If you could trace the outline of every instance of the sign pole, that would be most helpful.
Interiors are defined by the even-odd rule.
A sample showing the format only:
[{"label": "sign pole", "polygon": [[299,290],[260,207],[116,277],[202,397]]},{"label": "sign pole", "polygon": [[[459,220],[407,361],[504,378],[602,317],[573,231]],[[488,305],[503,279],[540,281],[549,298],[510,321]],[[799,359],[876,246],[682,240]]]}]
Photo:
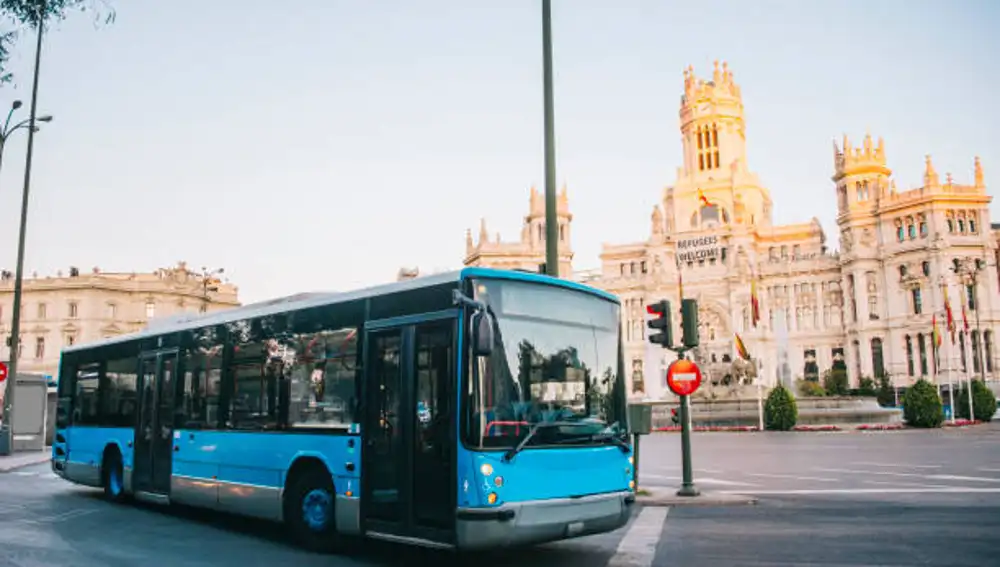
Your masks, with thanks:
[{"label": "sign pole", "polygon": [[699,496],[700,492],[695,486],[693,480],[691,448],[691,426],[690,395],[696,391],[702,380],[701,371],[695,362],[683,358],[683,350],[678,351],[679,358],[672,363],[667,372],[667,384],[673,393],[680,397],[681,442],[682,456],[682,486],[676,495],[684,497],[692,497]]},{"label": "sign pole", "polygon": [[694,485],[693,480],[691,456],[690,423],[690,395],[683,395],[681,398],[681,413],[680,417],[682,424],[681,438],[682,452],[682,462],[683,472],[681,489],[677,493],[678,496],[685,496],[690,497],[697,496],[701,493]]},{"label": "sign pole", "polygon": [[640,435],[636,431],[633,435],[633,450],[634,454],[633,473],[633,480],[635,484],[634,492],[638,493],[639,489],[639,466],[640,462],[639,457],[639,441]]}]

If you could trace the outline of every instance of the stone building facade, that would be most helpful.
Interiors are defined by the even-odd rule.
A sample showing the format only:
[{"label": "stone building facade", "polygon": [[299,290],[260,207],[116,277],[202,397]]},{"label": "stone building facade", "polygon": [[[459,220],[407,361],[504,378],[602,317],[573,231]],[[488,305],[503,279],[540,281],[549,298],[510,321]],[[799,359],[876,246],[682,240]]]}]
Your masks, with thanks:
[{"label": "stone building facade", "polygon": [[[898,189],[889,169],[884,142],[866,135],[857,147],[846,137],[833,145],[831,187],[825,202],[838,208],[839,250],[831,250],[818,219],[787,225],[773,225],[771,194],[747,162],[745,121],[741,91],[727,65],[716,62],[710,81],[697,78],[692,67],[685,70],[679,116],[684,151],[674,180],[651,209],[649,237],[641,242],[603,245],[599,270],[574,274],[574,278],[619,295],[623,305],[623,330],[633,395],[657,399],[668,396],[663,377],[666,363],[675,356],[646,342],[646,304],[668,298],[677,311],[680,295],[698,300],[701,347],[694,354],[714,381],[727,372],[735,355],[734,337],[737,332],[756,361],[764,384],[819,378],[825,371],[842,364],[855,386],[861,377],[886,373],[901,387],[923,376],[944,383],[984,368],[992,379],[997,364],[993,335],[1000,318],[1000,279],[997,274],[999,230],[992,229],[988,209],[991,197],[987,194],[980,159],[974,159],[972,184],[958,184],[948,173],[942,180],[928,155],[921,185],[910,189]],[[537,211],[534,195],[521,243],[488,242],[485,255],[470,242],[465,264],[534,269],[544,254],[544,244],[538,244],[533,231],[544,230],[544,207]],[[569,206],[560,200],[560,233],[566,232],[565,250],[569,251]],[[954,342],[947,326],[946,293],[955,325]],[[675,336],[680,337],[679,315],[674,316]],[[942,337],[935,349],[934,336]]]},{"label": "stone building facade", "polygon": [[[518,241],[504,242],[498,233],[491,241],[485,219],[481,220],[478,241],[474,241],[471,229],[467,230],[464,264],[468,266],[484,266],[501,269],[522,270],[537,272],[546,260],[545,209],[544,195],[533,186],[530,191],[529,212],[524,218],[521,234]],[[564,278],[572,277],[572,267],[573,253],[570,245],[572,216],[569,211],[568,193],[565,186],[557,193],[557,218],[559,226],[559,275]]]},{"label": "stone building facade", "polygon": [[[196,313],[226,309],[240,305],[237,286],[221,281],[217,274],[192,271],[182,261],[175,267],[159,269],[151,273],[108,273],[95,268],[88,274],[72,268],[66,273],[42,277],[35,275],[24,278],[22,291],[19,372],[48,374],[56,377],[61,349],[66,346],[138,331],[154,319],[186,313]],[[11,352],[7,344],[11,331],[14,279],[8,270],[0,273],[0,350],[0,360],[9,361]]]}]

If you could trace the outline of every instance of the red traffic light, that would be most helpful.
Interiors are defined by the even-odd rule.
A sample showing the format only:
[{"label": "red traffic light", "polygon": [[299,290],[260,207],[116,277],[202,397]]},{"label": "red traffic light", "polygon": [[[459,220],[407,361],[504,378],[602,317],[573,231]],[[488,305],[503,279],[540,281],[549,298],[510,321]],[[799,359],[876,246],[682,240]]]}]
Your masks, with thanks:
[{"label": "red traffic light", "polygon": [[660,315],[664,313],[668,309],[666,302],[661,301],[646,306],[647,313],[651,315]]}]

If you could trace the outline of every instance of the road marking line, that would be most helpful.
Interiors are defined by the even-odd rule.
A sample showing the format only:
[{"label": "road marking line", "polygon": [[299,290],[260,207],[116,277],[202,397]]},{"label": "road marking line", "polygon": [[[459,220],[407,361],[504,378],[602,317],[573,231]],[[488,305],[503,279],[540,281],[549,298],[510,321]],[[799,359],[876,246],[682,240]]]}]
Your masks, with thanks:
[{"label": "road marking line", "polygon": [[640,471],[639,476],[640,479],[647,478],[651,478],[663,480],[680,480],[680,477],[676,476],[669,476],[657,474],[649,473],[644,473]]},{"label": "road marking line", "polygon": [[939,485],[902,481],[889,481],[867,480],[863,480],[864,483],[869,484],[883,485],[896,486],[900,486],[904,485],[908,486],[928,488],[948,488],[948,485]]},{"label": "road marking line", "polygon": [[720,485],[743,486],[757,486],[756,484],[736,481],[730,481],[719,479],[702,477],[702,479],[696,476],[692,479],[695,484],[715,484]]},{"label": "road marking line", "polygon": [[979,477],[941,474],[903,473],[883,471],[871,471],[844,469],[828,468],[814,468],[814,470],[818,470],[830,472],[840,472],[856,474],[860,476],[867,475],[899,476],[902,477],[914,477],[932,480],[955,480],[985,482],[1000,482],[1000,479],[991,477]]},{"label": "road marking line", "polygon": [[904,494],[908,493],[919,494],[938,494],[953,493],[957,494],[968,493],[1000,493],[1000,488],[971,488],[961,487],[939,488],[915,488],[856,488],[834,489],[772,490],[762,490],[718,491],[722,494],[755,495],[793,495],[858,494]]},{"label": "road marking line", "polygon": [[790,479],[811,481],[830,482],[838,482],[838,479],[836,479],[821,477],[803,476],[782,474],[760,473],[745,473],[749,476],[775,478],[785,478]]},{"label": "road marking line", "polygon": [[953,480],[979,482],[1000,482],[1000,479],[989,477],[977,477],[957,475],[940,474],[936,475],[927,476],[936,480]]},{"label": "road marking line", "polygon": [[660,538],[669,508],[665,507],[644,507],[640,512],[620,542],[615,553],[607,563],[607,567],[650,567],[654,559],[657,545]]},{"label": "road marking line", "polygon": [[978,471],[989,472],[1000,472],[1000,468],[981,467],[977,469]]},{"label": "road marking line", "polygon": [[866,466],[890,467],[905,468],[926,468],[931,469],[938,468],[942,468],[942,465],[923,465],[909,464],[887,463],[865,462],[856,462],[851,464]]}]

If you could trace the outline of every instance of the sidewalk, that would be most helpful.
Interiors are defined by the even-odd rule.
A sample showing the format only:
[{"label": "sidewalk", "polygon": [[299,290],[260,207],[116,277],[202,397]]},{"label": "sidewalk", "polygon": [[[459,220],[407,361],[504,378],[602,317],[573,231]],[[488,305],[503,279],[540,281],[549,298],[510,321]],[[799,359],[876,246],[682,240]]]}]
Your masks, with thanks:
[{"label": "sidewalk", "polygon": [[51,448],[47,448],[43,451],[32,451],[18,452],[9,456],[0,456],[0,473],[6,473],[21,468],[47,462],[51,459]]},{"label": "sidewalk", "polygon": [[756,497],[731,494],[722,494],[702,491],[699,496],[689,497],[676,496],[676,489],[666,489],[658,487],[648,488],[640,487],[640,492],[637,496],[636,503],[648,506],[664,506],[668,507],[683,506],[732,506],[755,505],[758,501]]}]

